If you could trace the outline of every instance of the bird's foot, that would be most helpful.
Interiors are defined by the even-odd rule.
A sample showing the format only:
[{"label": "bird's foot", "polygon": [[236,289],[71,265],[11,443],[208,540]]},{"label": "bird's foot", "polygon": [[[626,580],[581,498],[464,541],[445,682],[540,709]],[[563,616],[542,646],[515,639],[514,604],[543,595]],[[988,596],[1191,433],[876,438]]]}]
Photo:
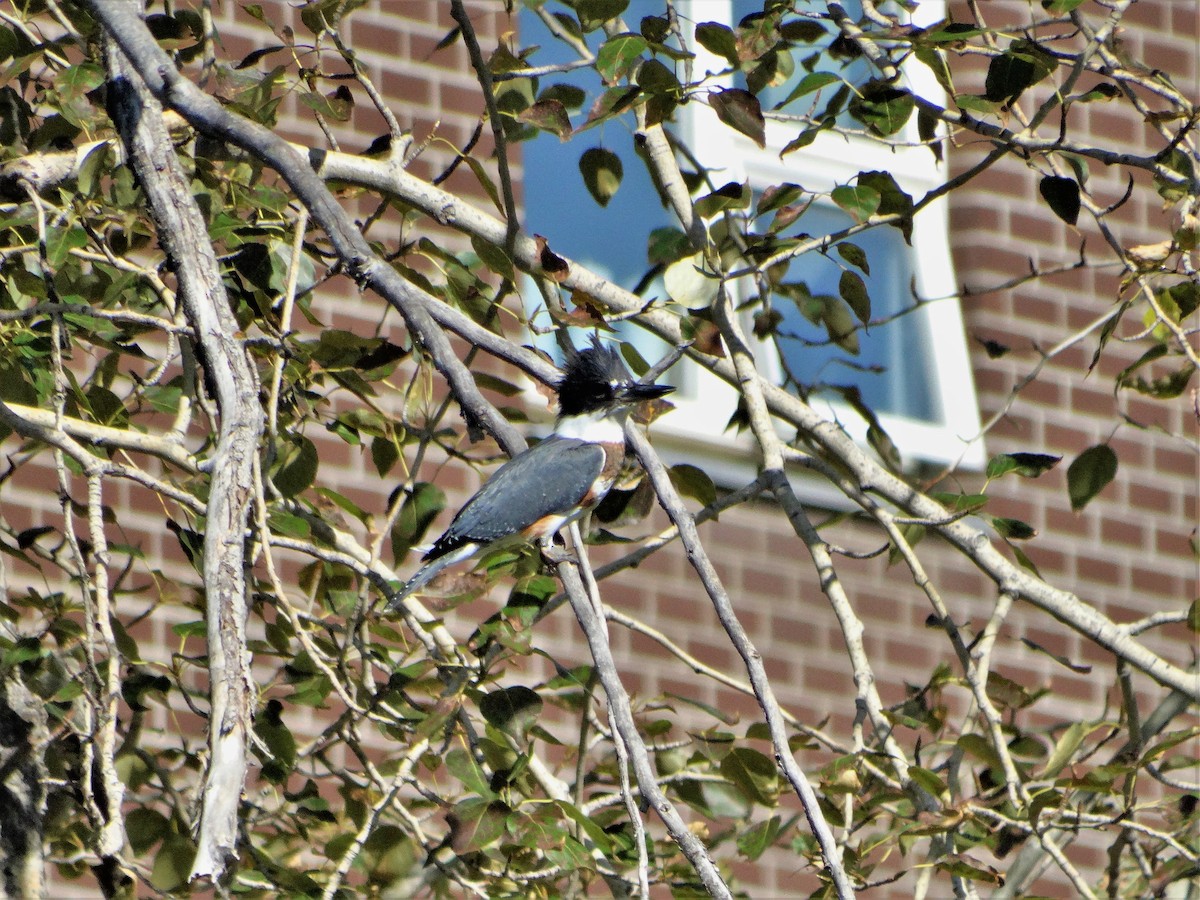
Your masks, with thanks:
[{"label": "bird's foot", "polygon": [[549,565],[558,565],[575,559],[574,554],[565,547],[549,545],[551,546],[541,546],[541,555],[543,560]]}]

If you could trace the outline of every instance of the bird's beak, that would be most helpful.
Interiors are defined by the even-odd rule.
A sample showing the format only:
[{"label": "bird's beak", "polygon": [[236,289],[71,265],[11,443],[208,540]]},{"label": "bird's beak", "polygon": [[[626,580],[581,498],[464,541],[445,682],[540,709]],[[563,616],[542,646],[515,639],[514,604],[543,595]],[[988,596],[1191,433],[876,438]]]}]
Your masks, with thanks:
[{"label": "bird's beak", "polygon": [[663,384],[643,384],[633,383],[624,387],[621,392],[622,401],[633,403],[660,398],[676,390],[675,386]]}]

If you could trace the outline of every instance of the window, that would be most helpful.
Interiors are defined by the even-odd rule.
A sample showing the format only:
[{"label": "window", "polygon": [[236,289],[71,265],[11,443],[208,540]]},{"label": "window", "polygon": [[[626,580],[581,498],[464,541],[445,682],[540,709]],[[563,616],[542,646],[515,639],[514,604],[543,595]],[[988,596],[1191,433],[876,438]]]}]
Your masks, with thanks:
[{"label": "window", "polygon": [[[869,274],[849,263],[846,254],[810,252],[791,260],[785,279],[805,296],[777,297],[779,346],[765,341],[758,347],[760,367],[786,385],[804,384],[809,397],[861,441],[868,425],[845,399],[847,391],[858,391],[908,462],[981,466],[984,460],[979,419],[949,251],[947,211],[941,200],[916,215],[909,245],[896,227],[884,226],[862,232],[849,239],[867,255]],[[549,134],[524,144],[527,228],[552,237],[555,247],[631,289],[648,265],[643,237],[653,226],[673,224],[633,151],[628,118],[611,121],[565,145]],[[804,126],[768,115],[765,149],[719,122],[709,104],[690,103],[677,109],[674,127],[702,164],[719,172],[718,181],[747,182],[756,199],[768,185],[792,181],[818,198],[782,235],[824,235],[845,227],[851,220],[828,196],[838,186],[852,184],[860,171],[889,172],[904,191],[918,199],[945,179],[931,150],[919,144],[914,116],[894,147],[860,136],[820,132],[809,145],[781,157],[781,152]],[[679,457],[701,455],[713,475],[742,481],[752,464],[744,452],[749,443],[723,430],[737,403],[733,390],[697,366],[677,366],[677,410],[655,425],[659,442],[669,451],[672,437],[678,439]],[[822,297],[837,297],[843,270],[861,276],[871,298],[870,327],[856,332],[857,354],[831,339],[830,330],[805,318]],[[601,210],[588,195],[578,171],[579,155],[596,145],[622,156],[624,180],[608,207]],[[707,21],[737,27],[740,16],[757,8],[728,0],[679,0],[676,7],[685,31]],[[780,67],[780,84],[757,88],[764,111],[783,100],[810,68],[820,70],[825,60],[797,46]],[[746,85],[725,60],[694,43],[693,78],[714,72],[707,83],[714,88]],[[526,12],[521,19],[523,42],[542,46],[529,63],[538,65],[566,59],[536,17]],[[909,89],[937,100],[941,89],[925,67],[914,64],[903,72]],[[662,12],[660,2],[633,0],[623,17],[635,32],[642,16]],[[929,24],[945,15],[942,2],[921,3],[918,24]],[[840,73],[850,80],[870,76],[860,60]],[[588,93],[585,110],[599,88],[580,80]],[[605,35],[591,34],[597,46]]]}]

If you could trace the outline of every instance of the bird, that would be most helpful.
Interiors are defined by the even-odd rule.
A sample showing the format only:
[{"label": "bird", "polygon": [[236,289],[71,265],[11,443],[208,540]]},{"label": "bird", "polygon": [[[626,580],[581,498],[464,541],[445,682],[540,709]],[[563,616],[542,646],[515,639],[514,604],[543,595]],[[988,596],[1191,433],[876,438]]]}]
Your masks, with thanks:
[{"label": "bird", "polygon": [[625,457],[624,421],[635,404],[667,395],[676,388],[665,384],[641,383],[633,379],[617,351],[594,338],[590,347],[570,353],[557,387],[559,412],[553,434],[509,460],[469,499],[425,555],[417,572],[394,593],[387,606],[395,610],[406,597],[422,588],[447,567],[466,560],[482,550],[513,541],[539,542],[547,551],[556,533],[599,503],[615,483]]}]

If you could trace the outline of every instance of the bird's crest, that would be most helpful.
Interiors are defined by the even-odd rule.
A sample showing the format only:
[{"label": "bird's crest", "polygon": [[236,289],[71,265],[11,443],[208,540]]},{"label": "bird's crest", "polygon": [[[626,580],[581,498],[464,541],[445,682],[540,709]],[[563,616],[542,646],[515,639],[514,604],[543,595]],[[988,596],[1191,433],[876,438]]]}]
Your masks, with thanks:
[{"label": "bird's crest", "polygon": [[566,363],[563,376],[557,385],[560,409],[563,415],[572,415],[586,410],[599,408],[618,396],[622,388],[630,384],[632,379],[617,350],[603,345],[593,336],[591,346],[571,354]]}]

